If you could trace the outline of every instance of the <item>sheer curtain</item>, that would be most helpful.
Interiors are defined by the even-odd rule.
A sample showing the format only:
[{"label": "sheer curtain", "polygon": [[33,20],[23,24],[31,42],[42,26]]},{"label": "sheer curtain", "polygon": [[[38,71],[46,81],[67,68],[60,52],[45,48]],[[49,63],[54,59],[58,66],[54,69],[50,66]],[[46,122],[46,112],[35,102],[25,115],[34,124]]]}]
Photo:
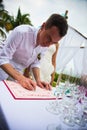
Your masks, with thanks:
[{"label": "sheer curtain", "polygon": [[87,46],[87,38],[86,38],[83,36],[76,30],[70,26],[69,27],[69,28],[66,36],[61,40],[60,40],[59,44],[60,44],[57,56],[57,64],[56,71],[59,71],[64,69],[67,65],[68,64],[72,61],[73,62],[74,70],[76,73],[82,73],[83,69],[82,71],[83,67],[83,60],[84,62],[84,66],[85,64],[85,59],[87,62],[86,58],[87,60],[87,53],[85,48],[87,47],[83,48],[82,46]]},{"label": "sheer curtain", "polygon": [[84,47],[81,47],[78,51],[74,57],[73,61],[74,59],[74,66],[76,73],[81,74],[79,75],[87,74],[87,41],[85,38],[84,41]]},{"label": "sheer curtain", "polygon": [[83,61],[83,65],[82,74],[83,74],[87,75],[87,42],[86,40],[86,45],[84,51]]}]

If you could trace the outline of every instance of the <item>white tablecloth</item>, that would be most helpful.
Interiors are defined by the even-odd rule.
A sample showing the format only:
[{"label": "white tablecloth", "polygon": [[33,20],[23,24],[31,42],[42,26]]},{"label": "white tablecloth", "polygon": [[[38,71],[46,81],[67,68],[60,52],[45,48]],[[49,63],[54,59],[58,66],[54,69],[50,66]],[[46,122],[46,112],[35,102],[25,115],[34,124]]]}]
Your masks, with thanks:
[{"label": "white tablecloth", "polygon": [[10,93],[2,81],[0,83],[0,105],[6,120],[10,130],[47,130],[48,125],[51,124],[61,125],[62,130],[87,130],[86,128],[79,128],[78,124],[73,127],[69,127],[65,124],[63,124],[63,122],[61,120],[60,116],[56,115],[51,113],[46,110],[46,106],[47,106],[49,102],[52,102],[52,100],[15,100]]}]

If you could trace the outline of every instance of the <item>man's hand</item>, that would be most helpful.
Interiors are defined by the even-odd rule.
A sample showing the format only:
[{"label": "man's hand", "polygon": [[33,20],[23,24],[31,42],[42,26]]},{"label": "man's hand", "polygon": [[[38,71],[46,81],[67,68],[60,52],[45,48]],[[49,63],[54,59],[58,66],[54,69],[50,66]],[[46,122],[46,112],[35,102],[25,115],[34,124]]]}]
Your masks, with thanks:
[{"label": "man's hand", "polygon": [[52,86],[50,84],[43,81],[37,81],[37,85],[42,88],[44,89],[51,90],[52,88]]},{"label": "man's hand", "polygon": [[21,86],[29,90],[36,90],[36,84],[37,86],[36,82],[35,82],[32,80],[28,78],[25,77],[18,81],[19,84],[21,84]]},{"label": "man's hand", "polygon": [[1,67],[6,73],[14,79],[23,87],[29,90],[35,90],[36,88],[36,83],[30,79],[28,78],[27,78],[19,72],[14,68],[13,67],[11,64],[7,63],[8,64],[3,64]]}]

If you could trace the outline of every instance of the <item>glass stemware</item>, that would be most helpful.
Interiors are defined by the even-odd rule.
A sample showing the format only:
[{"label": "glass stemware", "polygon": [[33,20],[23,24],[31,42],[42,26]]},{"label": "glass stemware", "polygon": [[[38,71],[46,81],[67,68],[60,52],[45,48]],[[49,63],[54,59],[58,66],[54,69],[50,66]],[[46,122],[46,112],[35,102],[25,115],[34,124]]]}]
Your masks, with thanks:
[{"label": "glass stemware", "polygon": [[77,92],[77,87],[76,89],[77,86],[76,81],[77,83],[77,78],[73,80],[75,81],[72,82],[72,69],[70,69],[70,76],[69,74],[67,80],[68,78],[68,84],[65,84],[66,88],[67,88],[65,92],[65,97],[66,95],[67,99],[64,105],[64,113],[65,113],[67,114],[63,114],[62,118],[63,116],[63,122],[69,126],[73,127],[75,124],[74,118],[74,114],[77,113],[77,108],[75,106],[78,101],[78,98],[79,96]]},{"label": "glass stemware", "polygon": [[57,125],[59,124],[50,124],[47,126],[47,130],[62,130],[62,128],[61,124]]},{"label": "glass stemware", "polygon": [[47,111],[51,112],[51,113],[59,115],[61,112],[61,106],[62,102],[61,104],[62,100],[61,100],[63,97],[63,88],[62,90],[60,86],[59,86],[61,79],[62,73],[60,73],[58,78],[56,87],[54,93],[54,94],[56,98],[55,100],[50,102],[48,105],[49,106],[46,106]]},{"label": "glass stemware", "polygon": [[[74,118],[75,120],[74,120],[76,124],[78,124],[79,126],[84,127],[86,126],[86,123],[87,123],[87,100],[85,100],[85,87],[84,86],[79,86],[79,104],[80,104],[80,109],[78,108],[78,113],[76,113],[77,116]],[[80,113],[80,114],[79,114]],[[79,116],[78,116],[79,115]]]},{"label": "glass stemware", "polygon": [[73,126],[77,125],[80,127],[84,127],[84,129],[87,123],[87,89],[85,94],[84,91],[85,93],[84,86],[80,86],[79,82],[80,80],[80,75],[79,77],[78,73],[72,82],[72,71],[70,71],[70,75],[66,75],[65,78],[64,83],[62,83],[62,74],[64,74],[64,72],[62,71],[59,76],[57,83],[57,85],[55,89],[54,94],[56,98],[56,100],[55,101],[51,101],[48,105],[49,106],[46,106],[47,111],[48,111],[54,114],[59,115],[62,120],[63,124],[64,123],[70,127],[75,127]]}]

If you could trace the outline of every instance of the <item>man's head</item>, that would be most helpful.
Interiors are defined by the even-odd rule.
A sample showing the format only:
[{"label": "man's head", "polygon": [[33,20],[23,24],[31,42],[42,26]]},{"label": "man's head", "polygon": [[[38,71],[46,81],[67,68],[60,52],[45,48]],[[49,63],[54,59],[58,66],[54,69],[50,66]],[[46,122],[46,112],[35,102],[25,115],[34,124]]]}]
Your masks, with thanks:
[{"label": "man's head", "polygon": [[38,39],[39,44],[42,46],[50,46],[50,45],[58,43],[58,42],[61,38],[67,34],[68,26],[66,19],[62,16],[58,14],[52,14],[45,23],[44,22],[39,32]]},{"label": "man's head", "polygon": [[48,29],[52,27],[52,26],[56,26],[61,37],[65,36],[66,32],[67,34],[68,25],[66,19],[62,16],[58,14],[54,14],[50,16],[48,20],[47,20],[45,25],[45,29]]}]

